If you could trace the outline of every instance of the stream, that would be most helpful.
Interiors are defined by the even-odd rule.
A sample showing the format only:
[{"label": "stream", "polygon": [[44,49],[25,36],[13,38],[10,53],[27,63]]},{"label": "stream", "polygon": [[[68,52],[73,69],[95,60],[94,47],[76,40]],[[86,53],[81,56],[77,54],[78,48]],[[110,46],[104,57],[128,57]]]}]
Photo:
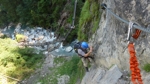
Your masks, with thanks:
[{"label": "stream", "polygon": [[[16,27],[12,26],[9,26],[3,29],[1,29],[1,32],[8,36],[12,39],[15,40],[15,32],[20,33],[18,34],[22,34],[28,37],[28,39],[26,39],[30,42],[28,43],[37,43],[41,42],[39,43],[46,42],[51,42],[57,38],[55,37],[54,36],[54,32],[51,32],[44,29],[40,27],[38,27],[30,28],[25,26],[21,26],[19,23]],[[61,43],[60,47],[50,52],[48,52],[52,55],[57,56],[72,56],[76,55],[76,54],[73,49],[73,45],[78,41],[76,40],[74,41],[68,45],[64,46],[63,47],[63,43]],[[31,46],[38,50],[41,50],[45,52],[46,53],[48,53],[47,48],[47,45],[43,45],[45,46]],[[53,45],[57,45],[60,43],[56,43]],[[41,39],[39,40],[34,40],[36,39]]]}]

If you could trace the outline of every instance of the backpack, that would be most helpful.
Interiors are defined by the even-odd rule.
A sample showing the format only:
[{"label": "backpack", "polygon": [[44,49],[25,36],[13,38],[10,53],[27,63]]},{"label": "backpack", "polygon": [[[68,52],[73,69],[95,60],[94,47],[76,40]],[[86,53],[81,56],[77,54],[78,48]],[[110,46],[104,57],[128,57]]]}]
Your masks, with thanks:
[{"label": "backpack", "polygon": [[78,42],[74,44],[74,50],[77,54],[78,53],[78,49],[82,48],[81,47],[81,42]]},{"label": "backpack", "polygon": [[82,48],[81,47],[81,43],[83,42],[78,42],[74,44],[74,50],[79,56],[83,56],[78,53],[78,49],[80,49],[84,52],[87,53],[87,50]]}]

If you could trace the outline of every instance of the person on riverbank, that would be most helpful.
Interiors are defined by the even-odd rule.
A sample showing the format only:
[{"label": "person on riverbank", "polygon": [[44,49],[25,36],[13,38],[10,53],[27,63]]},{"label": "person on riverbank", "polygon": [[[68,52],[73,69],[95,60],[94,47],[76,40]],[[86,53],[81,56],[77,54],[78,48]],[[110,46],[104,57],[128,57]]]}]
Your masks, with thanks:
[{"label": "person on riverbank", "polygon": [[78,54],[82,61],[85,68],[87,72],[89,71],[88,66],[88,61],[90,61],[92,63],[94,60],[94,56],[93,58],[92,53],[93,49],[91,45],[90,47],[87,42],[79,42],[75,44],[74,47],[75,52]]}]

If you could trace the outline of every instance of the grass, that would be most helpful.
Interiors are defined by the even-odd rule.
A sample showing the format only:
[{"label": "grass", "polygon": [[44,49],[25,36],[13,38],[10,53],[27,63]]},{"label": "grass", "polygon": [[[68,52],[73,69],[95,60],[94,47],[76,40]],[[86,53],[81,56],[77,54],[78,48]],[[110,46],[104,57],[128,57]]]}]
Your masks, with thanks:
[{"label": "grass", "polygon": [[[33,73],[36,68],[39,67],[40,67],[40,65],[38,66],[36,65],[40,63],[43,56],[43,54],[42,53],[38,54],[36,54],[34,49],[26,47],[27,48],[20,48],[17,46],[17,42],[14,40],[12,40],[8,38],[2,39],[0,37],[0,47],[1,45],[0,50],[0,70],[1,70],[0,72],[1,74],[9,76],[17,79],[22,80],[27,77],[29,77],[31,73]],[[8,82],[11,84],[16,84],[13,82],[17,82],[16,81],[8,79]],[[0,82],[1,84],[1,79]]]},{"label": "grass", "polygon": [[90,13],[90,9],[89,11],[90,7],[90,4],[87,0],[84,4],[83,8],[82,8],[79,22],[79,28],[86,22],[90,20],[90,18],[92,15]]},{"label": "grass", "polygon": [[145,72],[150,72],[150,64],[148,63],[143,66],[143,70],[147,71]]},{"label": "grass", "polygon": [[[84,41],[82,40],[87,41],[88,41],[88,38],[90,38],[92,33],[93,35],[97,29],[99,25],[98,25],[99,23],[101,12],[99,12],[99,6],[98,2],[97,2],[90,0],[86,0],[86,2],[85,2],[83,7],[81,13],[79,21],[79,25],[78,36],[78,40]],[[90,30],[92,31],[89,31]]]},{"label": "grass", "polygon": [[42,84],[49,84],[47,83],[53,84],[57,84],[58,80],[56,79],[63,75],[67,75],[71,78],[70,79],[68,84],[76,84],[76,83],[80,78],[81,80],[84,74],[84,69],[82,65],[82,63],[79,57],[75,56],[74,56],[69,60],[68,61],[65,57],[55,58],[54,62],[56,62],[54,63],[58,65],[57,66],[51,69],[50,69],[51,71],[50,75],[45,76],[47,77],[42,78],[39,80],[41,83]]}]

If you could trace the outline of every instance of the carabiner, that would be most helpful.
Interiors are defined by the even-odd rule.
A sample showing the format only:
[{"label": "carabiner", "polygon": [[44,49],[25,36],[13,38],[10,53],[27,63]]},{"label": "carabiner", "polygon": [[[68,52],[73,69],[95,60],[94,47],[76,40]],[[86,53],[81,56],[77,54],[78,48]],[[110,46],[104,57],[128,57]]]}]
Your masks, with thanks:
[{"label": "carabiner", "polygon": [[132,27],[134,23],[130,21],[129,23],[128,30],[127,41],[131,41],[131,37],[133,32],[132,28],[134,27]]}]

